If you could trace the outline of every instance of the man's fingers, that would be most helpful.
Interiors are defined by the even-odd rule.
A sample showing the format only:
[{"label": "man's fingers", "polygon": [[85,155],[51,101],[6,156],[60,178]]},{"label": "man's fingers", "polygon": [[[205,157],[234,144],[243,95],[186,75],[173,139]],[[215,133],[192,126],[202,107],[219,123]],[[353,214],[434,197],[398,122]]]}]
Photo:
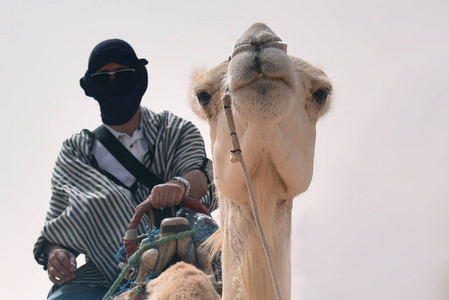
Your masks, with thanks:
[{"label": "man's fingers", "polygon": [[48,270],[48,274],[50,281],[59,286],[63,284],[65,280],[66,281],[68,281],[71,279],[64,280],[62,277],[61,273],[57,268],[52,266]]},{"label": "man's fingers", "polygon": [[66,251],[64,256],[60,257],[60,261],[66,269],[67,269],[72,272],[76,269],[76,259],[74,255],[71,252],[67,251]]},{"label": "man's fingers", "polygon": [[156,196],[157,192],[156,190],[156,194],[154,192],[154,191],[153,189],[151,203],[153,208],[158,209],[160,208],[160,199],[159,195],[157,195]]},{"label": "man's fingers", "polygon": [[76,257],[72,254],[70,258],[70,261],[73,268],[75,270],[77,267]]},{"label": "man's fingers", "polygon": [[180,201],[182,197],[182,190],[180,189],[170,189],[172,190],[168,191],[166,199],[166,207],[173,207],[177,205]]},{"label": "man's fingers", "polygon": [[70,281],[70,280],[75,278],[75,276],[73,268],[70,263],[68,266],[63,264],[59,261],[58,261],[53,262],[53,263],[49,269],[49,273],[55,277],[65,281]]},{"label": "man's fingers", "polygon": [[60,286],[64,283],[63,282],[51,274],[49,274],[49,278],[52,283],[56,285]]},{"label": "man's fingers", "polygon": [[183,188],[178,185],[170,183],[159,185],[154,187],[151,193],[151,203],[153,207],[157,209],[159,208],[172,207],[178,204],[181,200],[184,192]]},{"label": "man's fingers", "polygon": [[75,278],[76,276],[74,272],[76,268],[76,263],[75,256],[70,252],[64,249],[58,249],[51,254],[49,258],[48,265],[48,271],[50,279],[52,282],[59,285],[63,283],[63,281],[69,281]]},{"label": "man's fingers", "polygon": [[59,260],[56,264],[59,262],[59,265],[55,265],[55,267],[59,267],[58,268],[61,273],[70,277],[75,274],[74,273],[75,267],[72,263],[72,262],[71,258],[67,255],[62,257],[58,257],[59,259]]}]

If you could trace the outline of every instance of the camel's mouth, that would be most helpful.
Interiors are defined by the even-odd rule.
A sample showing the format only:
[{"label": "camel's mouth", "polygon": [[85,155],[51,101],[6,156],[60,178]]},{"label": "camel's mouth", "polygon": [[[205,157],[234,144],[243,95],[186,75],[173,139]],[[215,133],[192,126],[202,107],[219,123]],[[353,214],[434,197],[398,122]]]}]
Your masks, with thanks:
[{"label": "camel's mouth", "polygon": [[260,73],[251,79],[247,81],[235,82],[234,83],[232,91],[234,92],[240,90],[238,89],[246,88],[250,88],[256,86],[265,84],[266,85],[270,85],[269,82],[278,87],[288,88],[292,88],[290,79],[289,81],[287,77],[288,76],[275,76],[270,74]]},{"label": "camel's mouth", "polygon": [[281,81],[290,88],[295,90],[295,75],[290,57],[286,54],[287,44],[279,41],[271,42],[256,44],[241,44],[234,49],[229,65],[229,76],[228,81],[230,89],[233,92],[250,84],[261,79],[265,80]]}]

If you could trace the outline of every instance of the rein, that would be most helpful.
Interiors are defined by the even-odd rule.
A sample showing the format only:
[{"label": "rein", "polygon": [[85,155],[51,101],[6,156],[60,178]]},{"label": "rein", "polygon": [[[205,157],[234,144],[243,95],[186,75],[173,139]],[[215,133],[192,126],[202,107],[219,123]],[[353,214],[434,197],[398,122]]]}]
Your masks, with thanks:
[{"label": "rein", "polygon": [[256,225],[268,264],[270,273],[276,294],[277,300],[282,300],[279,282],[275,268],[271,252],[268,245],[261,223],[255,195],[249,174],[243,156],[236,131],[232,110],[232,101],[229,88],[228,86],[222,99],[223,105],[228,126],[230,131],[230,135],[233,148],[231,151],[231,162],[234,163],[239,161],[241,165],[245,180],[251,200],[253,214],[254,214]]}]

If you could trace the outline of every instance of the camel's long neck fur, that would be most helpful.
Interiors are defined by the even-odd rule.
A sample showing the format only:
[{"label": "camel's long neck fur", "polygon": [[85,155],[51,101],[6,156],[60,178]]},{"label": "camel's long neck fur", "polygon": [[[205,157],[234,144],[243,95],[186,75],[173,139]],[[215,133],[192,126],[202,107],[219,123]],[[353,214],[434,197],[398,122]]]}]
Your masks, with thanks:
[{"label": "camel's long neck fur", "polygon": [[[249,195],[247,202],[238,204],[226,198],[221,195],[220,202],[223,221],[222,227],[223,235],[223,281],[224,285],[223,300],[243,299],[247,300],[276,299],[276,296],[268,265],[256,226],[250,203]],[[291,274],[290,259],[292,199],[276,199],[280,188],[275,175],[267,177],[270,166],[266,164],[265,168],[259,168],[252,178],[262,225],[273,259],[281,289],[283,299],[290,299],[290,290]]]}]

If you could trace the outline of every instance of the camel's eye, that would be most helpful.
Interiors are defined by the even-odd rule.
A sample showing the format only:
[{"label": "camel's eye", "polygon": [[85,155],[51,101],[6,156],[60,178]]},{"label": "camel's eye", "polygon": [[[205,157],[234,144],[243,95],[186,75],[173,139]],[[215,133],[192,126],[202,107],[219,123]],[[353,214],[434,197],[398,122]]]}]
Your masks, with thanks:
[{"label": "camel's eye", "polygon": [[314,99],[318,102],[318,104],[322,105],[326,103],[327,98],[328,94],[324,89],[319,89],[313,93],[313,94]]},{"label": "camel's eye", "polygon": [[197,93],[197,97],[198,101],[201,106],[206,106],[208,105],[210,101],[212,96],[208,93],[204,91]]}]

